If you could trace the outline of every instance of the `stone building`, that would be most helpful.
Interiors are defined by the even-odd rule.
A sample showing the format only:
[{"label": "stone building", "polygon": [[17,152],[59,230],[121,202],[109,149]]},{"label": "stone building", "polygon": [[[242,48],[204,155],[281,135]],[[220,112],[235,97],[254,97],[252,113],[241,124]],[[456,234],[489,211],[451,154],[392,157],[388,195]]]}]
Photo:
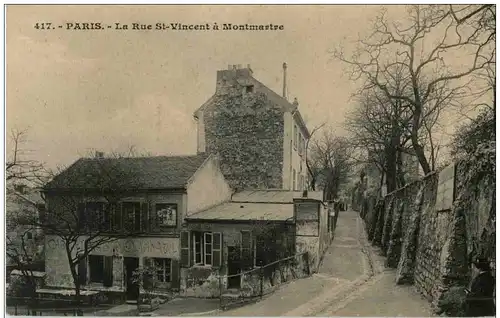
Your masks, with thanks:
[{"label": "stone building", "polygon": [[199,153],[216,153],[220,158],[222,171],[233,189],[274,189],[301,190],[307,187],[307,171],[305,163],[305,146],[310,134],[298,108],[297,99],[291,104],[286,97],[286,64],[283,65],[284,81],[283,97],[276,93],[254,78],[250,66],[244,68],[234,65],[225,70],[217,71],[215,92],[194,114],[197,125],[198,138],[197,147]]},{"label": "stone building", "polygon": [[[63,215],[56,211],[68,209],[67,202],[75,202],[78,210],[78,222],[97,216],[99,223],[100,237],[119,237],[95,248],[83,263],[77,267],[84,290],[105,292],[109,297],[121,300],[136,300],[140,292],[138,284],[131,279],[133,271],[153,262],[158,271],[158,293],[179,288],[180,230],[186,216],[208,208],[230,198],[231,191],[220,170],[216,160],[212,155],[200,154],[193,156],[167,156],[132,158],[90,158],[80,159],[60,174],[44,189],[47,202],[47,217]],[[72,288],[73,284],[64,244],[60,236],[47,233],[45,258],[46,266],[46,286],[54,288]],[[95,183],[105,175],[119,171],[112,181]],[[78,232],[80,241],[86,240],[91,230]],[[113,200],[105,195],[109,192]],[[114,205],[111,209],[105,208],[109,205]]]}]

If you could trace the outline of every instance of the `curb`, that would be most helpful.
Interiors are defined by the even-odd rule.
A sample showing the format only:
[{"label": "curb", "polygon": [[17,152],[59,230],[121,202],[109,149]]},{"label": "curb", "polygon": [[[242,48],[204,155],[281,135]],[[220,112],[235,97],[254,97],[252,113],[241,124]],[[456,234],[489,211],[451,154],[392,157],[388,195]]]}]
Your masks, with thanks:
[{"label": "curb", "polygon": [[217,313],[223,311],[220,309],[216,309],[214,310],[202,312],[190,313],[177,315],[180,317],[184,317],[199,316],[204,316]]}]

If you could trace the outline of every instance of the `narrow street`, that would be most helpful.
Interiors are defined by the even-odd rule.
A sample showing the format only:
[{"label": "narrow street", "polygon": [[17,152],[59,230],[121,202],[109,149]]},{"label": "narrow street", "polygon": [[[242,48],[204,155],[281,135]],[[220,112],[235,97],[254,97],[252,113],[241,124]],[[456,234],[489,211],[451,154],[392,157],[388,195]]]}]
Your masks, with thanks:
[{"label": "narrow street", "polygon": [[362,223],[355,211],[340,212],[334,241],[326,253],[322,265],[317,273],[308,278],[290,282],[271,295],[256,303],[232,310],[217,313],[218,316],[399,316],[414,317],[431,316],[430,305],[410,286],[395,286],[395,271],[383,268],[383,259],[367,242]]}]

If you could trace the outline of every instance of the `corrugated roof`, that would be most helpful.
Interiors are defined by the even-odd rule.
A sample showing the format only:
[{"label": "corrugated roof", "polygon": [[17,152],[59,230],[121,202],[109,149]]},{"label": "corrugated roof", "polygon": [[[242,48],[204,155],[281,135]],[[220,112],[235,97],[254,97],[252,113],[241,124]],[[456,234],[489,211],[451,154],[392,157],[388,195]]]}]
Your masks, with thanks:
[{"label": "corrugated roof", "polygon": [[218,220],[241,221],[261,220],[272,221],[282,221],[291,220],[294,215],[294,208],[293,204],[261,203],[243,203],[227,202],[201,212],[196,213],[193,215],[186,218],[188,220]]},{"label": "corrugated roof", "polygon": [[210,155],[205,153],[191,156],[164,156],[144,157],[122,158],[82,158],[78,160],[69,167],[54,178],[45,188],[48,189],[80,189],[85,188],[92,189],[96,188],[101,189],[108,188],[108,190],[139,188],[144,189],[157,189],[180,188],[185,187],[188,181]]},{"label": "corrugated roof", "polygon": [[[303,191],[298,191],[280,190],[266,190],[244,191],[239,192],[234,194],[231,201],[234,202],[240,202],[281,203],[293,203],[294,199],[303,199]],[[308,191],[307,195],[307,199],[323,200],[323,193],[320,191]]]}]

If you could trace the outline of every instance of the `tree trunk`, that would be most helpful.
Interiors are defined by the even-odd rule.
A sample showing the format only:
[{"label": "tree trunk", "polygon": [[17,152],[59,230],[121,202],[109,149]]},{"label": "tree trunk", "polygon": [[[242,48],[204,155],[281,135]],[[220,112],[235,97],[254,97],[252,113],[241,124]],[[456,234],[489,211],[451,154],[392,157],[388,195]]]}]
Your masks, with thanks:
[{"label": "tree trunk", "polygon": [[405,176],[405,172],[402,159],[402,155],[401,151],[398,151],[397,154],[397,175],[398,187],[400,188],[406,185]]},{"label": "tree trunk", "polygon": [[420,144],[418,140],[418,133],[421,126],[420,119],[422,110],[422,106],[418,101],[416,106],[415,104],[415,110],[413,116],[412,124],[411,139],[413,149],[415,152],[421,166],[425,175],[429,174],[431,171],[431,169],[427,159],[423,148]]},{"label": "tree trunk", "polygon": [[391,193],[393,191],[397,189],[397,150],[392,147],[388,147],[385,151],[386,181],[387,193]]}]

